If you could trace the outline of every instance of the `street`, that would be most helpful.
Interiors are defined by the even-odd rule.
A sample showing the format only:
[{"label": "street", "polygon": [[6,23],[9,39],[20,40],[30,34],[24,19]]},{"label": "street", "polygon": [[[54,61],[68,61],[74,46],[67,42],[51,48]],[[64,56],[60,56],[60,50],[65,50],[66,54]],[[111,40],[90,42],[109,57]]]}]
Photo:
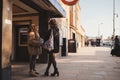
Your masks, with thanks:
[{"label": "street", "polygon": [[[59,77],[55,77],[47,76],[49,77],[42,76],[45,71],[46,65],[47,64],[37,64],[37,68],[39,73],[38,77],[30,77],[28,73],[29,69],[29,67],[28,63],[17,63],[12,65],[12,80],[120,80],[120,57],[112,56],[110,54],[110,50],[112,49],[105,47],[83,47],[78,50],[77,53],[69,53],[68,56],[63,57],[57,56],[56,57],[58,65],[59,73],[60,73]],[[50,73],[54,72],[53,71],[53,66],[51,66]]]}]

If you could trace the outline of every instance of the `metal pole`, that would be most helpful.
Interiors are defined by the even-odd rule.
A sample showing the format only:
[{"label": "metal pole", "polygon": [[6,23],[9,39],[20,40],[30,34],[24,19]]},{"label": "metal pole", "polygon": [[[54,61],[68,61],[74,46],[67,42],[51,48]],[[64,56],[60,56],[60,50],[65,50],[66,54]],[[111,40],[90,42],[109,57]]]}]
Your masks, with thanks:
[{"label": "metal pole", "polygon": [[98,24],[98,38],[100,38],[100,28],[103,23],[99,23],[101,24]]},{"label": "metal pole", "polygon": [[115,0],[113,0],[113,40],[115,36]]},{"label": "metal pole", "polygon": [[100,29],[100,25],[98,23],[98,37],[99,39]]}]

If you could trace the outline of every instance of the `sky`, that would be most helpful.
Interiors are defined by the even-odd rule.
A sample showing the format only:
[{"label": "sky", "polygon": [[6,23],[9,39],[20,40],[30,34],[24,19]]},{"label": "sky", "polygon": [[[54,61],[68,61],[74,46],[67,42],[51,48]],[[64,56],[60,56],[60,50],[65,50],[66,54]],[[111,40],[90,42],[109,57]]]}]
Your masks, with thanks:
[{"label": "sky", "polygon": [[[101,35],[104,37],[102,38],[107,38],[107,37],[112,35],[113,33],[113,0],[78,0],[80,1],[81,13],[80,11],[81,15],[81,24],[82,26],[85,30],[86,35],[92,37],[96,37]],[[115,0],[115,15],[116,13],[115,18],[115,35],[120,35],[120,0]],[[117,16],[118,13],[118,18]]]}]

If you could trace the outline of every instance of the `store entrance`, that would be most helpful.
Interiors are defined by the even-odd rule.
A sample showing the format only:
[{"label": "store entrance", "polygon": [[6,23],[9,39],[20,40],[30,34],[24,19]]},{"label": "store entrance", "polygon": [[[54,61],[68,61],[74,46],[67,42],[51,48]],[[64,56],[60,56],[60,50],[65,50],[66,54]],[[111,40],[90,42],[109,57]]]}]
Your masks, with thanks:
[{"label": "store entrance", "polygon": [[13,37],[14,35],[13,39],[14,37],[14,61],[28,61],[29,59],[29,57],[27,49],[27,38],[29,25],[17,25],[17,24],[13,26],[14,31],[13,29],[14,32]]}]

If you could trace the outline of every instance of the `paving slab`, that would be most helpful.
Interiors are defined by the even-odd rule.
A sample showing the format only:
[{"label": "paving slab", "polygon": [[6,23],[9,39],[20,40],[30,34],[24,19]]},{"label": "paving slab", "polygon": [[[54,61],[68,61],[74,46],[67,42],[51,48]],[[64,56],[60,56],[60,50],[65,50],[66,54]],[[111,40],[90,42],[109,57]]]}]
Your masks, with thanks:
[{"label": "paving slab", "polygon": [[[37,69],[40,74],[36,77],[30,77],[28,72],[29,70],[29,64],[27,63],[16,63],[12,64],[12,70],[11,72],[12,80],[120,80],[120,57],[112,56],[110,54],[111,49],[106,47],[85,47],[77,50],[77,53],[68,53],[68,56],[62,57],[60,56],[56,56],[56,58],[60,75],[59,77],[52,77],[50,76],[46,77],[42,76],[46,68],[47,64],[41,64],[37,63]],[[51,65],[50,72],[51,73],[53,72],[53,68]]]}]

